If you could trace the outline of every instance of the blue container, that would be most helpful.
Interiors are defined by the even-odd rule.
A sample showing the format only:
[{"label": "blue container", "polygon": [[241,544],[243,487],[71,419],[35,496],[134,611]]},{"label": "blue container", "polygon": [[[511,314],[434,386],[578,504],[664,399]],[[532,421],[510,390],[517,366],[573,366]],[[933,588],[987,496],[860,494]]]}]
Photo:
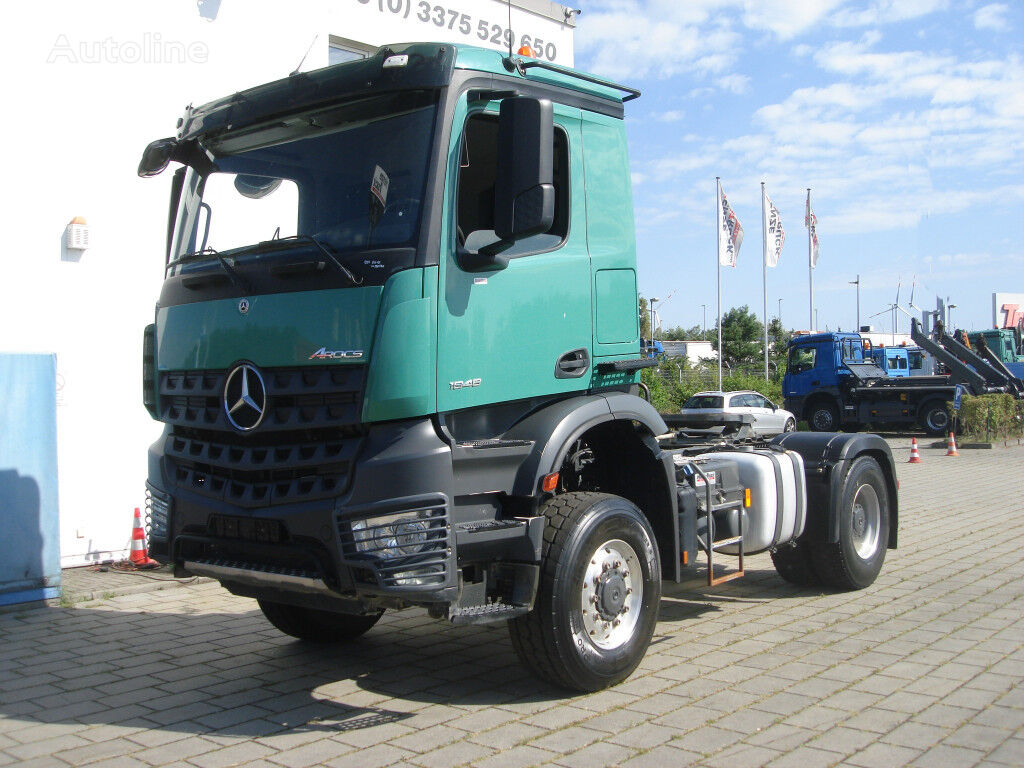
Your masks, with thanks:
[{"label": "blue container", "polygon": [[51,354],[0,354],[0,542],[0,605],[54,598],[60,595],[59,519],[56,426],[56,357]]}]

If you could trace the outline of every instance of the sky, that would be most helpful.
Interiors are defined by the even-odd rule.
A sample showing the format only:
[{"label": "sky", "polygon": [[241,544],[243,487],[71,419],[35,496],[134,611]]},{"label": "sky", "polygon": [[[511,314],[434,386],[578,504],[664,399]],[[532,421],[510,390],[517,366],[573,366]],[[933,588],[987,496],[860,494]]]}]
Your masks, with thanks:
[{"label": "sky", "polygon": [[[704,303],[710,328],[716,313],[715,176],[721,176],[723,188],[745,231],[736,268],[722,268],[723,309],[745,304],[762,316],[761,181],[780,212],[786,238],[779,265],[767,275],[768,317],[780,314],[786,328],[811,327],[804,204],[809,187],[821,251],[813,277],[819,330],[853,329],[856,323],[856,277],[860,274],[860,323],[891,331],[889,307],[898,297],[901,308],[920,317],[907,303],[933,310],[938,295],[954,304],[953,324],[973,330],[992,326],[992,293],[1024,291],[1024,2],[911,0],[596,0],[581,3],[575,42],[575,66],[641,89],[642,97],[625,105],[634,191],[640,294],[668,300],[659,311],[662,327],[701,325]],[[899,313],[898,330],[909,331],[909,317]]]}]

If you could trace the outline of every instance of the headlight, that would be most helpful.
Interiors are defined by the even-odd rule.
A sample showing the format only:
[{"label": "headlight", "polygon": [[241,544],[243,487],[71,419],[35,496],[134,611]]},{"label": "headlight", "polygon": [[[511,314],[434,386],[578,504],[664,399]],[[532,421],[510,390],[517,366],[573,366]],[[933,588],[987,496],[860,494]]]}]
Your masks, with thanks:
[{"label": "headlight", "polygon": [[356,550],[361,553],[374,555],[386,559],[417,554],[425,551],[444,536],[444,511],[436,509],[423,509],[382,516],[359,519],[351,522],[352,537]]}]

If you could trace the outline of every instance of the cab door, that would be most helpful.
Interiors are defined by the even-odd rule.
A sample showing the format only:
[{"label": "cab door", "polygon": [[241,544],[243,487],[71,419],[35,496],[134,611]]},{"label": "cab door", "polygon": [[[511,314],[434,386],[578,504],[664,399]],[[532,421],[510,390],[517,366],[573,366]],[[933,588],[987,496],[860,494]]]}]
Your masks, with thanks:
[{"label": "cab door", "polygon": [[447,203],[443,221],[438,313],[437,407],[439,412],[581,390],[589,385],[592,366],[591,267],[587,249],[579,110],[556,104],[554,108],[554,148],[555,219],[549,231],[521,240],[502,254],[510,257],[505,268],[472,272],[459,262],[458,247],[475,248],[493,237],[494,182],[496,173],[498,101],[469,103],[465,94],[455,111],[448,166]]}]

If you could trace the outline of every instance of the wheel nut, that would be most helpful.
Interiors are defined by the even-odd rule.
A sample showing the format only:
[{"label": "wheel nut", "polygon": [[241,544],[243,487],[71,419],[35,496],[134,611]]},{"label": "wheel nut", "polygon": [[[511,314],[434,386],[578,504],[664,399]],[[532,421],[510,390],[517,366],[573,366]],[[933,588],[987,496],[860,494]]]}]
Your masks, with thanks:
[{"label": "wheel nut", "polygon": [[616,627],[620,624],[620,620],[616,618],[612,623],[614,624],[612,625]]},{"label": "wheel nut", "polygon": [[627,587],[626,591],[626,595],[630,595],[632,593],[632,589]]},{"label": "wheel nut", "polygon": [[617,560],[614,563],[614,567],[617,568],[621,567],[622,564],[621,561]]}]

